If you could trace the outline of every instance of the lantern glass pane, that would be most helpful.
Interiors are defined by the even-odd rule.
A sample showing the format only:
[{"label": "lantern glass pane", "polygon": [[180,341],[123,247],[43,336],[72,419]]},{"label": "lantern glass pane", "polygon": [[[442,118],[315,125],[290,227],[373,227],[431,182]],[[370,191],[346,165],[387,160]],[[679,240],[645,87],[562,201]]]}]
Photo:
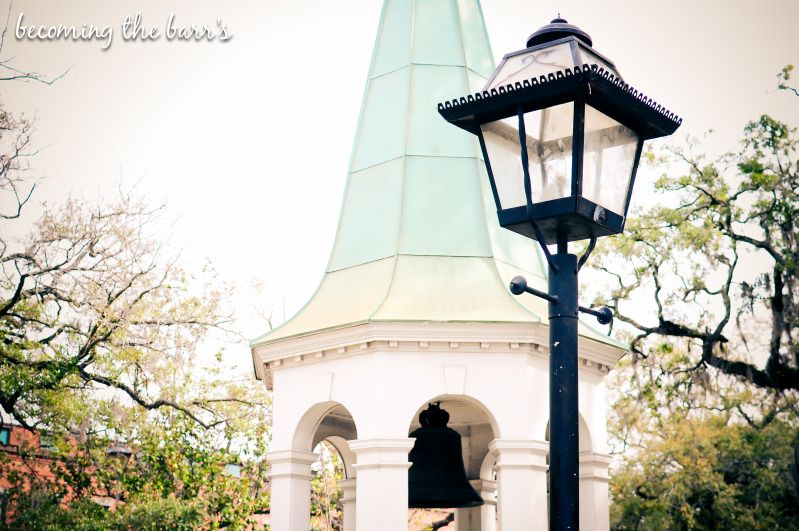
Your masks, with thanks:
[{"label": "lantern glass pane", "polygon": [[616,77],[621,78],[621,76],[616,68],[607,61],[588,48],[581,44],[579,48],[580,55],[583,65],[590,65],[595,64],[613,73]]},{"label": "lantern glass pane", "polygon": [[485,90],[519,82],[569,68],[574,68],[575,64],[571,50],[570,43],[566,42],[553,46],[528,52],[526,51],[504,58],[502,62],[483,90]]},{"label": "lantern glass pane", "polygon": [[[572,154],[572,145],[574,117],[574,102],[568,102],[524,115],[524,125],[527,142],[527,155],[533,204],[571,196]],[[515,116],[481,125],[500,204],[496,207],[501,210],[527,205],[527,198],[524,192],[524,172],[522,167],[521,146],[519,135],[519,119]]]},{"label": "lantern glass pane", "polygon": [[524,179],[520,151],[520,143],[518,127],[518,118],[514,116],[506,119],[488,123],[481,126],[488,156],[500,202],[497,209],[506,209],[526,205],[526,196],[524,190]]},{"label": "lantern glass pane", "polygon": [[529,150],[531,170],[533,165],[537,165],[536,171],[531,171],[531,177],[533,181],[533,202],[542,202],[571,196],[572,185],[573,122],[574,118],[574,102],[569,102],[531,113],[526,114],[526,128],[529,136],[533,131],[538,131],[537,136],[539,140],[534,152]]},{"label": "lantern glass pane", "polygon": [[[573,109],[573,101],[524,115],[529,174],[531,181],[533,203],[571,196]],[[521,158],[521,148],[517,116],[484,124],[481,126],[500,202],[499,209],[507,209],[526,205],[526,196],[524,190],[524,176]]]},{"label": "lantern glass pane", "polygon": [[590,106],[586,104],[583,170],[582,195],[602,207],[623,216],[626,210],[626,203],[638,140],[638,136],[635,132]]}]

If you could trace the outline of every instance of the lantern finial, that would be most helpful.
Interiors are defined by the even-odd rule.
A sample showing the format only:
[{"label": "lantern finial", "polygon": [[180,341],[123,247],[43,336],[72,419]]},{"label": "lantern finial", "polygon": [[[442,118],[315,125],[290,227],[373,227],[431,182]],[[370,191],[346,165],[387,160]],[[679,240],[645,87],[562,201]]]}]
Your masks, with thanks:
[{"label": "lantern finial", "polygon": [[558,16],[548,24],[540,28],[527,38],[527,47],[529,47],[549,42],[566,37],[571,36],[575,37],[589,46],[592,46],[592,40],[589,34],[573,24],[569,24],[566,19],[561,18],[559,11]]}]

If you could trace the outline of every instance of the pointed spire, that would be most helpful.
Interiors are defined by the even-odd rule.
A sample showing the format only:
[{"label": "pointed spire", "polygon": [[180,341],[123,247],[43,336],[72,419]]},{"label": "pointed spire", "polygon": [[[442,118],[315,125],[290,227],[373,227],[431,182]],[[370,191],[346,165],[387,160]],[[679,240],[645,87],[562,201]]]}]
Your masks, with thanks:
[{"label": "pointed spire", "polygon": [[387,0],[384,6],[352,154],[349,178],[336,240],[328,272],[399,254],[491,256],[482,212],[482,195],[473,162],[480,154],[473,136],[453,128],[435,112],[437,101],[480,89],[493,71],[493,62],[479,4],[474,0],[427,0],[423,1]]},{"label": "pointed spire", "polygon": [[476,137],[450,125],[437,113],[437,102],[481,89],[495,68],[478,0],[385,0],[359,120],[337,234],[326,273],[315,295],[297,315],[281,327],[253,342],[253,346],[289,337],[371,321],[540,322],[546,306],[536,301],[516,299],[507,291],[508,280],[521,272],[543,289],[546,284],[536,248],[529,240],[499,228]]}]

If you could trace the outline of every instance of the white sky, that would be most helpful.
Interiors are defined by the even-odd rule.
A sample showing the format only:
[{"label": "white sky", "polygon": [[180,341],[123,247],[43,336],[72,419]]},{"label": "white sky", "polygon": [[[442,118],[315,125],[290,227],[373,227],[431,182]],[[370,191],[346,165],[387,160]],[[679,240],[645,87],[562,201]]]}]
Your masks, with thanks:
[{"label": "white sky", "polygon": [[[14,57],[15,66],[54,75],[71,68],[54,86],[2,83],[2,100],[10,110],[37,116],[36,145],[45,149],[31,162],[36,175],[47,176],[24,223],[29,223],[41,210],[40,201],[54,202],[70,194],[92,198],[110,195],[118,184],[132,185],[155,201],[167,200],[170,212],[178,218],[175,240],[184,243],[184,255],[193,262],[209,256],[223,275],[242,286],[237,305],[242,328],[250,338],[266,330],[253,309],[256,303],[277,308],[277,321],[295,312],[316,289],[332,246],[358,113],[381,8],[381,0],[204,1],[154,0],[22,0],[14,3],[2,57]],[[799,2],[792,0],[731,1],[727,0],[686,0],[538,1],[484,0],[483,8],[495,58],[522,47],[528,35],[559,13],[591,34],[596,49],[614,60],[626,80],[685,119],[677,137],[717,130],[707,147],[714,153],[735,149],[745,122],[765,112],[792,124],[799,124],[797,99],[774,91],[777,72],[787,63],[799,64]],[[163,28],[171,12],[179,23],[214,25],[220,18],[235,36],[227,43],[122,42],[120,24],[138,11],[146,25]],[[13,28],[20,12],[25,12],[25,25],[113,25],[115,41],[107,52],[100,42],[36,42],[14,39]],[[244,343],[228,350],[246,367],[250,364],[248,347]],[[260,297],[249,296],[246,288],[253,280],[266,286]],[[646,197],[650,182],[641,179],[635,195]]]}]

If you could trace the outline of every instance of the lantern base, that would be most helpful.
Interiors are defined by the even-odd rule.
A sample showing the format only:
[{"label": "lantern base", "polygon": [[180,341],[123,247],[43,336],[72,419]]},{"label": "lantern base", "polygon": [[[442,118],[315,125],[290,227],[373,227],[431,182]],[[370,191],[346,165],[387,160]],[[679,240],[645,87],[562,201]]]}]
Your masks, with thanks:
[{"label": "lantern base", "polygon": [[[534,219],[541,231],[546,245],[557,243],[559,234],[566,237],[566,241],[575,241],[622,233],[624,225],[625,218],[582,197],[568,197],[539,203],[534,206]],[[526,207],[522,206],[498,211],[499,222],[501,226],[530,238],[539,240],[530,223]]]}]

